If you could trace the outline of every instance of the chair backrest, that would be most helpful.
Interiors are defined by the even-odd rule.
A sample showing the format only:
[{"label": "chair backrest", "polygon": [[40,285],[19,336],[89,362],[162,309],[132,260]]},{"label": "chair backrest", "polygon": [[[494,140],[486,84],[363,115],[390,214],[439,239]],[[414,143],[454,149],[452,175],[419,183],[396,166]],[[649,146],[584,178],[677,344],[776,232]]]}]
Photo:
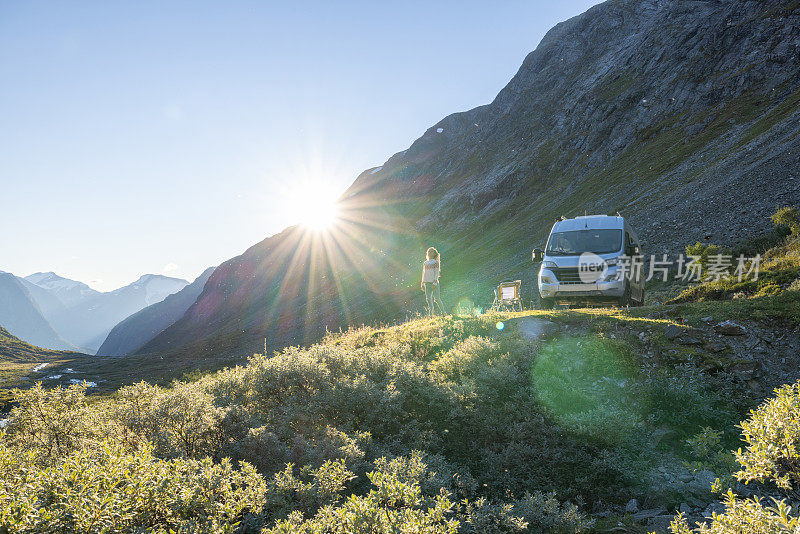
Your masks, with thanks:
[{"label": "chair backrest", "polygon": [[515,281],[503,282],[498,286],[497,293],[502,301],[511,301],[520,299],[521,280],[517,280]]}]

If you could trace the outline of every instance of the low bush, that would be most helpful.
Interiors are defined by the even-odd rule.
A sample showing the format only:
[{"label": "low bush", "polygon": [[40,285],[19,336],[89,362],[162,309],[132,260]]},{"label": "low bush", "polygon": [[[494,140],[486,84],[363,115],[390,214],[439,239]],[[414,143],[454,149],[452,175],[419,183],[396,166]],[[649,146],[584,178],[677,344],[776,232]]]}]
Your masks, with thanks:
[{"label": "low bush", "polygon": [[[359,330],[331,337],[308,349],[290,348],[271,356],[255,355],[247,364],[163,387],[141,383],[125,387],[113,397],[89,404],[81,387],[19,391],[4,440],[7,467],[4,521],[30,533],[43,529],[44,517],[57,517],[63,531],[91,531],[95,515],[111,530],[145,530],[334,531],[391,528],[407,532],[492,532],[583,532],[593,527],[580,508],[624,504],[633,496],[647,495],[651,488],[648,473],[657,460],[690,458],[692,446],[684,443],[705,428],[733,426],[734,409],[712,388],[720,384],[690,365],[654,366],[643,361],[625,341],[587,332],[532,342],[516,334],[512,322],[501,332],[495,327],[498,317],[421,319],[390,328]],[[53,471],[91,477],[81,484],[93,504],[84,510]],[[169,495],[142,503],[141,488],[161,485]],[[674,433],[670,448],[650,443],[656,429]],[[202,501],[194,498],[199,485],[222,484]],[[12,481],[25,479],[28,489],[13,490]],[[119,480],[126,469],[136,481]],[[56,488],[64,495],[52,496],[47,488]]]},{"label": "low bush", "polygon": [[0,526],[11,532],[72,532],[137,531],[170,532],[181,531],[204,532],[233,532],[249,514],[260,511],[264,504],[265,488],[263,480],[253,467],[243,463],[236,471],[228,461],[214,463],[209,457],[202,460],[162,460],[153,457],[149,447],[131,451],[120,443],[106,441],[70,452],[47,468],[37,465],[35,452],[22,453],[0,442]]},{"label": "low bush", "polygon": [[800,209],[793,206],[787,206],[781,207],[779,206],[775,213],[770,217],[774,225],[779,228],[784,228],[791,232],[794,235],[800,235]]},{"label": "low bush", "polygon": [[299,533],[348,533],[401,532],[427,534],[447,533],[454,534],[460,524],[451,514],[454,504],[444,492],[434,497],[424,495],[420,482],[427,468],[418,453],[409,457],[400,457],[389,461],[383,458],[376,461],[376,469],[366,475],[374,487],[364,496],[351,496],[339,506],[325,506],[312,517],[304,520],[301,511],[293,511],[288,518],[278,522],[274,527],[264,530],[268,534]]},{"label": "low bush", "polygon": [[772,505],[759,498],[742,499],[729,490],[724,501],[725,513],[714,515],[710,523],[693,530],[682,516],[677,517],[671,528],[674,534],[704,533],[725,534],[750,533],[795,533],[800,527],[800,518],[786,500],[790,498],[797,499],[800,482],[800,382],[778,388],[775,397],[765,402],[741,424],[742,436],[746,444],[744,451],[739,449],[735,456],[741,468],[736,474],[737,479],[745,483],[756,481],[767,485],[771,484],[786,497],[780,500],[773,499]]}]

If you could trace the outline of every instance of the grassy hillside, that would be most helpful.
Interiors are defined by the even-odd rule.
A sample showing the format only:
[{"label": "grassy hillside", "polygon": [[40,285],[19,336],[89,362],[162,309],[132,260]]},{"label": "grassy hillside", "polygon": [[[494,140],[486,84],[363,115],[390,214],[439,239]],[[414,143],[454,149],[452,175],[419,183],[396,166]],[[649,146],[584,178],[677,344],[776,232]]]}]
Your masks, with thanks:
[{"label": "grassy hillside", "polygon": [[751,276],[741,280],[734,275],[715,281],[705,281],[684,290],[670,302],[675,303],[708,300],[719,300],[781,294],[789,290],[800,290],[800,232],[790,235],[779,241],[777,245],[765,251],[756,251],[762,255],[758,277]]},{"label": "grassy hillside", "polygon": [[5,410],[7,402],[11,399],[10,388],[25,386],[29,381],[37,376],[31,372],[40,364],[54,365],[67,365],[79,359],[83,355],[79,353],[46,349],[34,346],[19,339],[0,326],[0,412]]},{"label": "grassy hillside", "polygon": [[[3,484],[16,484],[15,473],[24,468],[28,482],[13,491],[14,498],[0,502],[0,519],[34,529],[44,521],[83,531],[90,518],[110,524],[173,528],[268,530],[272,532],[360,530],[347,524],[391,531],[391,524],[406,524],[409,532],[445,532],[457,522],[463,532],[510,531],[580,532],[623,525],[635,532],[643,523],[662,524],[682,504],[695,519],[715,498],[709,491],[715,477],[731,485],[735,464],[730,451],[739,443],[735,424],[778,384],[798,378],[800,293],[790,290],[780,295],[734,300],[722,307],[706,302],[628,310],[572,310],[422,319],[384,328],[363,328],[332,335],[306,349],[290,348],[273,355],[253,355],[249,363],[164,388],[141,383],[123,388],[114,397],[87,404],[79,389],[22,390],[2,442]],[[78,494],[60,495],[57,490],[74,477],[89,477]],[[156,497],[149,501],[131,488],[164,479]],[[732,317],[745,332],[720,333],[719,326]],[[625,512],[631,498],[636,498],[645,515]],[[767,338],[771,350],[762,352],[752,343]],[[199,489],[210,479],[218,481],[208,491]],[[177,501],[169,496],[181,491],[188,497]],[[52,465],[63,467],[54,471],[36,471]]]}]

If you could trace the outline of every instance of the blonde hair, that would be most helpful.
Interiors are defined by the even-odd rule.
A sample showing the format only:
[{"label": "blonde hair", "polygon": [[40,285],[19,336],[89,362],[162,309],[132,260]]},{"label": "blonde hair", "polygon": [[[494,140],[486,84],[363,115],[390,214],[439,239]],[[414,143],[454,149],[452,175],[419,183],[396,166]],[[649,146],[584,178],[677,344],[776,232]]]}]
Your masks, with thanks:
[{"label": "blonde hair", "polygon": [[439,254],[437,250],[433,247],[429,247],[427,250],[426,255],[427,259],[434,259],[439,260]]}]

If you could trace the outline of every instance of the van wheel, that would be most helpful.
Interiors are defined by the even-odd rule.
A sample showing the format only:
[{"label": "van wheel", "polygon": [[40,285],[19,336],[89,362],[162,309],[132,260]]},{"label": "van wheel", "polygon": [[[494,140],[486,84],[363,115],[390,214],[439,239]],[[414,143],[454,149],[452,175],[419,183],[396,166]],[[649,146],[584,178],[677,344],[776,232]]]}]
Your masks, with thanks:
[{"label": "van wheel", "polygon": [[630,284],[626,281],[623,295],[619,297],[619,307],[625,307],[631,305],[632,301],[631,296],[631,291]]},{"label": "van wheel", "polygon": [[549,310],[553,309],[554,305],[554,299],[552,298],[541,298],[540,301],[540,308],[543,310]]}]

